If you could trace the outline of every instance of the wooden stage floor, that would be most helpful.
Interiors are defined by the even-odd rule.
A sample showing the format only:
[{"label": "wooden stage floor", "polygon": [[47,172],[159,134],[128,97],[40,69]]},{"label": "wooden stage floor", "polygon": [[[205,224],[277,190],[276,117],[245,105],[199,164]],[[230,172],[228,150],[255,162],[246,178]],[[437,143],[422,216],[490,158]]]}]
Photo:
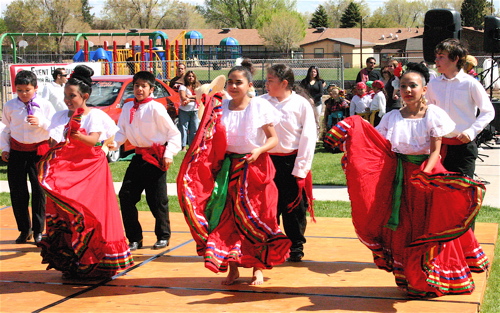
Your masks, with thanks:
[{"label": "wooden stage floor", "polygon": [[[109,281],[80,281],[63,279],[60,272],[53,270],[47,271],[41,261],[39,249],[32,243],[17,246],[14,241],[18,234],[11,207],[0,207],[0,312],[281,312],[304,311],[355,312],[478,312],[486,285],[487,274],[473,274],[477,289],[472,295],[458,296],[447,296],[426,300],[409,300],[396,286],[392,274],[376,268],[373,263],[371,253],[357,239],[350,219],[328,218],[318,218],[316,224],[308,223],[305,261],[298,263],[286,263],[264,272],[265,282],[263,286],[250,286],[248,282],[252,269],[240,269],[241,276],[235,285],[225,286],[219,284],[226,274],[217,275],[204,268],[202,259],[196,255],[195,246],[181,213],[171,213],[171,219],[173,232],[169,247],[162,250],[152,250],[155,237],[153,231],[153,218],[151,212],[139,212],[144,231],[144,248],[133,252],[136,266]],[[498,224],[477,223],[476,236],[492,262]]]}]

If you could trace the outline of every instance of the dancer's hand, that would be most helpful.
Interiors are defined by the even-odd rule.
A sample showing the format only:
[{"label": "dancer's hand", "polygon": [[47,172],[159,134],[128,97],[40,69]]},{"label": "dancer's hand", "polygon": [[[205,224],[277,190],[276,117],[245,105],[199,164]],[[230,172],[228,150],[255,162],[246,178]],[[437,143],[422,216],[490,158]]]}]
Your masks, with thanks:
[{"label": "dancer's hand", "polygon": [[173,159],[169,158],[163,158],[164,165],[166,170],[168,170],[173,163]]},{"label": "dancer's hand", "polygon": [[1,157],[4,162],[8,162],[9,156],[10,156],[10,152],[4,151],[2,151]]},{"label": "dancer's hand", "polygon": [[468,143],[472,141],[471,140],[469,136],[464,132],[463,132],[458,135],[457,136],[456,138],[460,140],[460,141],[464,143]]}]

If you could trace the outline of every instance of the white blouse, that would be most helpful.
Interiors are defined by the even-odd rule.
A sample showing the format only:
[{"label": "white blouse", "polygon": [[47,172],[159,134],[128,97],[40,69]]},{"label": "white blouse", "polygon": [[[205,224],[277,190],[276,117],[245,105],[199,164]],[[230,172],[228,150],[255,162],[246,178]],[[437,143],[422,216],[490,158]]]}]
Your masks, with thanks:
[{"label": "white blouse", "polygon": [[434,105],[430,104],[423,118],[415,119],[411,119],[403,118],[399,110],[393,110],[384,115],[380,123],[376,128],[383,136],[391,142],[392,150],[397,153],[414,155],[425,154],[430,154],[430,137],[442,137],[454,130],[455,124],[444,110]]},{"label": "white blouse", "polygon": [[[196,103],[194,100],[191,100],[188,104],[179,106],[179,109],[183,111],[193,111],[198,110]],[[192,96],[194,95],[191,90],[184,85],[180,85],[179,87],[179,91],[184,91],[186,92],[186,96]]]},{"label": "white blouse", "polygon": [[264,145],[267,139],[265,134],[261,127],[268,124],[276,125],[281,120],[281,113],[270,104],[267,100],[260,98],[252,98],[249,104],[244,110],[238,111],[229,109],[229,104],[231,100],[223,100],[222,105],[223,111],[221,121],[226,128],[227,140],[227,151],[240,154],[251,152],[254,149]]},{"label": "white blouse", "polygon": [[[88,134],[96,132],[100,132],[99,142],[111,138],[119,130],[114,121],[104,112],[98,109],[91,109],[88,114],[82,116],[81,124],[81,128],[85,129]],[[64,131],[65,125],[69,122],[70,118],[68,115],[68,110],[58,111],[53,117],[49,129],[50,137],[54,139],[55,141],[60,142],[64,140]]]}]

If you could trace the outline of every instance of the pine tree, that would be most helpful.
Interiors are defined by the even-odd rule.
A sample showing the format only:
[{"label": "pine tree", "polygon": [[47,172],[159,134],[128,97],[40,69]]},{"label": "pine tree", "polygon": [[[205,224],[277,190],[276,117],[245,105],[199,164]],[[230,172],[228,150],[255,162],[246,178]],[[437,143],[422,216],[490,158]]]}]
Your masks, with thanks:
[{"label": "pine tree", "polygon": [[328,16],[325,9],[322,5],[319,5],[315,12],[314,12],[310,21],[311,22],[309,22],[312,28],[323,27],[329,27],[330,22],[329,24]]},{"label": "pine tree", "polygon": [[82,13],[83,21],[87,23],[91,26],[93,25],[94,15],[95,14],[91,14],[90,11],[93,7],[90,6],[88,0],[81,0],[82,4]]},{"label": "pine tree", "polygon": [[487,7],[486,0],[464,0],[461,6],[462,22],[463,26],[478,28],[482,28],[484,21],[485,11]]},{"label": "pine tree", "polygon": [[341,19],[340,20],[341,24],[340,27],[343,28],[351,28],[355,26],[360,22],[361,18],[360,8],[358,4],[354,2],[351,2],[342,15]]}]

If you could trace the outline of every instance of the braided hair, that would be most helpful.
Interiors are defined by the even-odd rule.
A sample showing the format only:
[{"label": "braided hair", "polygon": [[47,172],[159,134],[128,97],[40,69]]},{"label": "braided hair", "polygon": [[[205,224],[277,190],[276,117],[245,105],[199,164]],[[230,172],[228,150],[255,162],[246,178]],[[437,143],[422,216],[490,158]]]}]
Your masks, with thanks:
[{"label": "braided hair", "polygon": [[95,74],[94,73],[93,69],[85,65],[79,65],[74,68],[74,70],[66,84],[69,85],[78,86],[81,93],[90,95],[92,91],[92,81],[91,77]]}]

